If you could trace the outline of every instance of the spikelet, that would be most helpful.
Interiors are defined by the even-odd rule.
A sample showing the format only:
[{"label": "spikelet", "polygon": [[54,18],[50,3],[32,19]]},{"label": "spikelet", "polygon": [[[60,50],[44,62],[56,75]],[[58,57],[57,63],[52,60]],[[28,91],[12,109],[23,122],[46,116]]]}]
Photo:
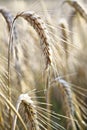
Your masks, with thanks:
[{"label": "spikelet", "polygon": [[69,5],[73,7],[76,11],[77,12],[78,12],[83,19],[87,22],[87,14],[85,10],[82,6],[83,5],[79,5],[81,4],[77,1],[75,0],[66,0],[67,3],[69,3]]},{"label": "spikelet", "polygon": [[50,45],[50,40],[48,32],[45,24],[40,17],[41,16],[39,16],[33,12],[29,11],[25,12],[23,12],[18,14],[14,19],[14,22],[18,17],[22,17],[26,20],[31,24],[38,34],[40,38],[41,42],[42,51],[45,57],[46,63],[46,69],[49,68],[47,67],[51,65],[51,54],[50,50],[51,52]]}]

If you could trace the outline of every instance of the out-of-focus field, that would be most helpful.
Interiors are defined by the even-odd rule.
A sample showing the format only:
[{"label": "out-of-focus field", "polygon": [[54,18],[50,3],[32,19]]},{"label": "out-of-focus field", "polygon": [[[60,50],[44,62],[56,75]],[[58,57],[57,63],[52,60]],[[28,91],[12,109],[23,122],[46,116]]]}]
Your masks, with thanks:
[{"label": "out-of-focus field", "polygon": [[[24,130],[24,123],[27,130],[74,130],[87,130],[87,38],[86,34],[87,26],[87,9],[86,11],[87,4],[86,0],[80,0],[76,2],[80,3],[82,7],[83,15],[80,13],[78,8],[74,6],[74,7],[68,3],[61,0],[11,0],[1,0],[0,3],[0,66],[0,130]],[[24,11],[33,11],[37,14],[32,18],[33,13],[26,18],[15,16],[19,13]],[[51,64],[45,61],[51,57]],[[12,27],[12,22],[10,18],[15,20]],[[41,24],[37,22],[42,19]],[[17,113],[18,120],[16,120],[16,115]],[[42,26],[45,24],[46,28]],[[45,33],[47,32],[47,38]],[[12,45],[9,47],[10,43]],[[21,121],[23,118],[23,122]]]}]

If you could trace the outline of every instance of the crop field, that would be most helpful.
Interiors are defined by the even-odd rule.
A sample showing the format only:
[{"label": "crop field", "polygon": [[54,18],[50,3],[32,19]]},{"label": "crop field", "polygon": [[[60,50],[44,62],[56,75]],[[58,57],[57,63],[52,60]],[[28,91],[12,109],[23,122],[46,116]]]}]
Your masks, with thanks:
[{"label": "crop field", "polygon": [[0,130],[87,130],[87,33],[87,0],[0,0]]}]

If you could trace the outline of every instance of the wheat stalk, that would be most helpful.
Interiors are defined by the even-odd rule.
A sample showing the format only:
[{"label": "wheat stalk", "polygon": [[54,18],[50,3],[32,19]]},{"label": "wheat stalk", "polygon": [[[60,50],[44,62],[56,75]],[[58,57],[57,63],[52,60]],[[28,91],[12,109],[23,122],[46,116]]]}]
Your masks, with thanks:
[{"label": "wheat stalk", "polygon": [[[12,19],[10,19],[9,15],[7,14],[9,14],[6,10],[2,9],[0,9],[0,10],[6,21],[8,26],[9,32],[11,30],[12,24]],[[9,70],[8,72],[8,85],[9,89],[8,94],[9,92],[8,96],[9,94],[9,99],[11,102],[11,91],[9,85]],[[8,60],[8,64],[9,66],[9,58]],[[8,51],[9,53],[9,48]],[[8,68],[9,68],[10,67],[8,67]]]},{"label": "wheat stalk", "polygon": [[[5,19],[5,20],[7,24],[9,34],[10,33],[12,28],[13,16],[10,11],[4,8],[5,7],[0,7],[0,12]],[[15,48],[16,59],[18,59],[18,50],[16,45],[14,44],[12,45],[11,46],[11,51],[13,54],[13,48]],[[13,35],[12,39],[15,38],[13,39],[17,40],[17,31],[15,26],[14,25],[13,31]]]},{"label": "wheat stalk", "polygon": [[[11,11],[9,11],[3,7],[0,7],[0,12],[5,19],[5,20],[7,24],[9,34],[12,28],[13,17],[11,13],[9,12]],[[17,38],[17,34],[15,26],[14,25],[13,31],[13,35],[16,40]],[[13,46],[11,46],[12,48],[11,49],[11,53],[13,51],[12,47],[13,49]],[[9,58],[8,57],[8,62],[9,62]],[[8,48],[8,52],[9,54],[9,50]],[[12,95],[8,96],[11,97],[11,96]],[[9,85],[8,84],[8,86],[9,86]],[[10,92],[9,91],[9,93],[10,93]],[[9,63],[8,63],[8,64],[9,64]]]},{"label": "wheat stalk", "polygon": [[[12,28],[13,16],[10,11],[4,8],[5,7],[0,7],[0,12],[5,19],[5,20],[7,24],[9,34]],[[14,25],[13,32],[13,37],[11,37],[17,40],[17,31],[15,26]],[[17,55],[17,50],[18,52],[16,45],[14,44],[15,51]],[[11,51],[13,54],[13,44],[11,47]],[[16,58],[18,57],[16,54]]]},{"label": "wheat stalk", "polygon": [[[25,109],[25,116],[29,117],[28,118],[29,121],[30,119],[31,126],[29,126],[29,129],[33,130],[36,129],[34,130],[39,130],[37,119],[37,114],[35,108],[35,106],[32,100],[30,99],[32,98],[27,95],[29,94],[21,94],[18,99],[17,101],[16,110],[19,111],[19,109],[21,106],[22,103],[22,107],[26,108]],[[14,118],[12,130],[15,130],[16,126],[17,116],[16,114]],[[22,109],[23,111],[23,108],[20,108]]]},{"label": "wheat stalk", "polygon": [[51,52],[50,47],[49,43],[50,45],[50,40],[48,32],[45,24],[40,17],[41,16],[39,16],[33,12],[29,11],[25,12],[23,12],[18,14],[14,19],[14,22],[18,17],[22,17],[28,21],[33,27],[36,31],[40,37],[41,41],[41,44],[42,50],[46,60],[46,69],[49,68],[47,67],[51,65]]},{"label": "wheat stalk", "polygon": [[[35,95],[35,91],[32,92],[31,90],[31,92],[23,94],[20,95],[17,101],[16,109],[18,113],[19,110],[19,112],[22,116],[23,119],[26,124],[27,128],[30,130],[48,130],[48,126],[51,129],[55,129],[55,130],[59,129],[61,130],[65,130],[65,128],[58,123],[52,120],[54,119],[59,120],[60,118],[58,117],[68,118],[66,117],[58,114],[53,111],[48,110],[43,107],[42,107],[39,105],[48,106],[46,105],[51,106],[53,105],[44,102],[34,101],[33,100],[33,99],[44,98],[42,97],[36,97],[38,98],[34,97],[36,98],[32,97],[31,99],[31,94],[33,94],[34,93]],[[15,130],[16,129],[17,121],[17,115],[14,116],[14,117],[12,130]],[[49,119],[47,115],[49,115],[49,116],[53,118],[51,119]],[[43,90],[39,91],[36,91],[36,93],[43,91],[44,92]]]},{"label": "wheat stalk", "polygon": [[[8,26],[9,33],[12,27],[12,16],[11,16],[10,12],[3,8],[0,8],[0,12],[3,16],[5,19]],[[10,88],[9,88],[9,100],[11,100],[11,92],[10,92]],[[9,49],[8,49],[8,52],[9,52]],[[8,59],[8,62],[9,62],[9,59]],[[9,77],[9,74],[8,74],[8,77]],[[8,67],[8,68],[10,68]],[[8,63],[9,64],[9,63]],[[9,73],[9,72],[8,72]],[[9,79],[9,78],[8,78]],[[9,83],[8,83],[9,84]],[[9,86],[9,85],[8,85]]]},{"label": "wheat stalk", "polygon": [[[74,110],[75,112],[74,106],[72,100],[73,102],[72,92],[70,87],[67,83],[67,82],[62,79],[60,78],[62,77],[59,77],[54,80],[57,81],[61,84],[60,85],[59,87],[63,97],[64,108],[65,110],[66,116],[72,119],[74,118]],[[71,128],[73,125],[73,129],[75,130],[75,128],[76,130],[75,125],[73,120],[69,121],[71,120],[67,120],[67,129]]]},{"label": "wheat stalk", "polygon": [[68,58],[68,44],[70,44],[69,32],[68,25],[65,19],[61,19],[59,22],[59,25],[61,29],[61,35],[62,41],[64,48],[66,56],[66,61]]},{"label": "wheat stalk", "polygon": [[[8,27],[8,32],[10,33],[12,26],[13,17],[9,11],[8,10],[4,8],[0,8],[0,12],[3,16],[4,17]],[[10,80],[10,70],[9,72],[10,68],[10,62],[9,51],[9,47],[8,49],[8,92],[10,102],[11,100],[11,93]],[[9,109],[9,114],[10,124],[10,128],[11,126],[11,109]],[[14,27],[13,31],[14,29],[14,35],[16,39],[16,31]],[[12,49],[11,48],[11,50],[12,50]]]},{"label": "wheat stalk", "polygon": [[[69,68],[68,61],[69,55],[68,51],[69,53],[69,48],[71,44],[70,39],[69,28],[66,20],[65,19],[61,19],[59,22],[59,25],[61,29],[61,35],[62,43],[64,48],[65,54],[65,59],[64,57],[65,61],[65,64],[64,75],[67,75],[68,69]],[[69,78],[70,77],[66,76],[66,79],[69,80]]]},{"label": "wheat stalk", "polygon": [[41,42],[42,51],[45,57],[46,61],[46,69],[47,69],[49,65],[50,67],[52,60],[51,61],[51,56],[50,41],[49,34],[47,30],[46,26],[42,19],[41,20],[40,16],[31,11],[26,11],[28,12],[22,12],[15,16],[17,17],[14,18],[14,22],[18,17],[22,17],[26,20],[31,24],[38,34],[40,38]]},{"label": "wheat stalk", "polygon": [[[70,84],[64,80],[60,77],[57,78],[54,80],[57,81],[60,83],[60,90],[62,93],[64,100],[65,105],[64,108],[66,108],[66,113],[67,117],[71,118],[72,119],[77,118],[77,121],[71,120],[71,123],[70,120],[66,120],[68,121],[67,128],[71,127],[71,125],[73,126],[73,130],[77,129],[76,128],[76,125],[82,130],[84,129],[84,127],[87,127],[85,120],[81,117],[86,116],[86,108],[87,110],[86,106],[87,107],[85,103],[84,103],[82,99],[80,104],[80,101],[77,100],[77,96],[79,96],[74,93],[75,89],[70,87],[71,86],[73,85],[71,84]],[[80,92],[76,90],[77,93],[83,95],[81,96],[86,96],[81,93],[82,92],[78,93]],[[76,87],[80,89],[82,88]],[[75,116],[76,113],[76,118]],[[83,88],[82,90],[84,90]],[[81,110],[82,108],[82,112]],[[83,129],[82,127],[83,126]]]},{"label": "wheat stalk", "polygon": [[46,84],[47,86],[45,87],[49,87],[49,82],[50,78],[48,77],[50,77],[49,72],[50,74],[50,68],[49,68],[52,64],[51,49],[50,45],[51,39],[50,41],[49,33],[44,22],[40,17],[41,16],[39,16],[33,12],[31,11],[25,11],[27,12],[22,12],[16,15],[13,21],[13,26],[14,28],[14,23],[17,18],[18,20],[18,17],[22,17],[23,18],[28,22],[31,24],[38,34],[40,38],[41,42],[41,47],[43,54],[45,58],[45,70],[47,70],[49,76],[48,76],[46,80]]},{"label": "wheat stalk", "polygon": [[74,0],[66,0],[67,3],[69,3],[69,5],[73,7],[76,11],[77,12],[78,12],[83,19],[87,22],[87,15],[86,11],[78,1]]}]

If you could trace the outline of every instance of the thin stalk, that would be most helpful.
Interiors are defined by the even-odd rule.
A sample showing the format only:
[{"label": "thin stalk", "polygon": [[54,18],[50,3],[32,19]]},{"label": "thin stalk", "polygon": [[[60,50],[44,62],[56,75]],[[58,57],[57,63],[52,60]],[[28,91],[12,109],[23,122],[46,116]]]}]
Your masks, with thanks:
[{"label": "thin stalk", "polygon": [[[12,27],[10,30],[10,35],[8,49],[8,94],[9,98],[8,98],[11,103],[11,83],[10,85],[11,79],[11,43],[13,39],[12,36]],[[11,108],[9,106],[9,118],[10,126],[10,130],[11,130],[12,121],[11,116]]]}]

